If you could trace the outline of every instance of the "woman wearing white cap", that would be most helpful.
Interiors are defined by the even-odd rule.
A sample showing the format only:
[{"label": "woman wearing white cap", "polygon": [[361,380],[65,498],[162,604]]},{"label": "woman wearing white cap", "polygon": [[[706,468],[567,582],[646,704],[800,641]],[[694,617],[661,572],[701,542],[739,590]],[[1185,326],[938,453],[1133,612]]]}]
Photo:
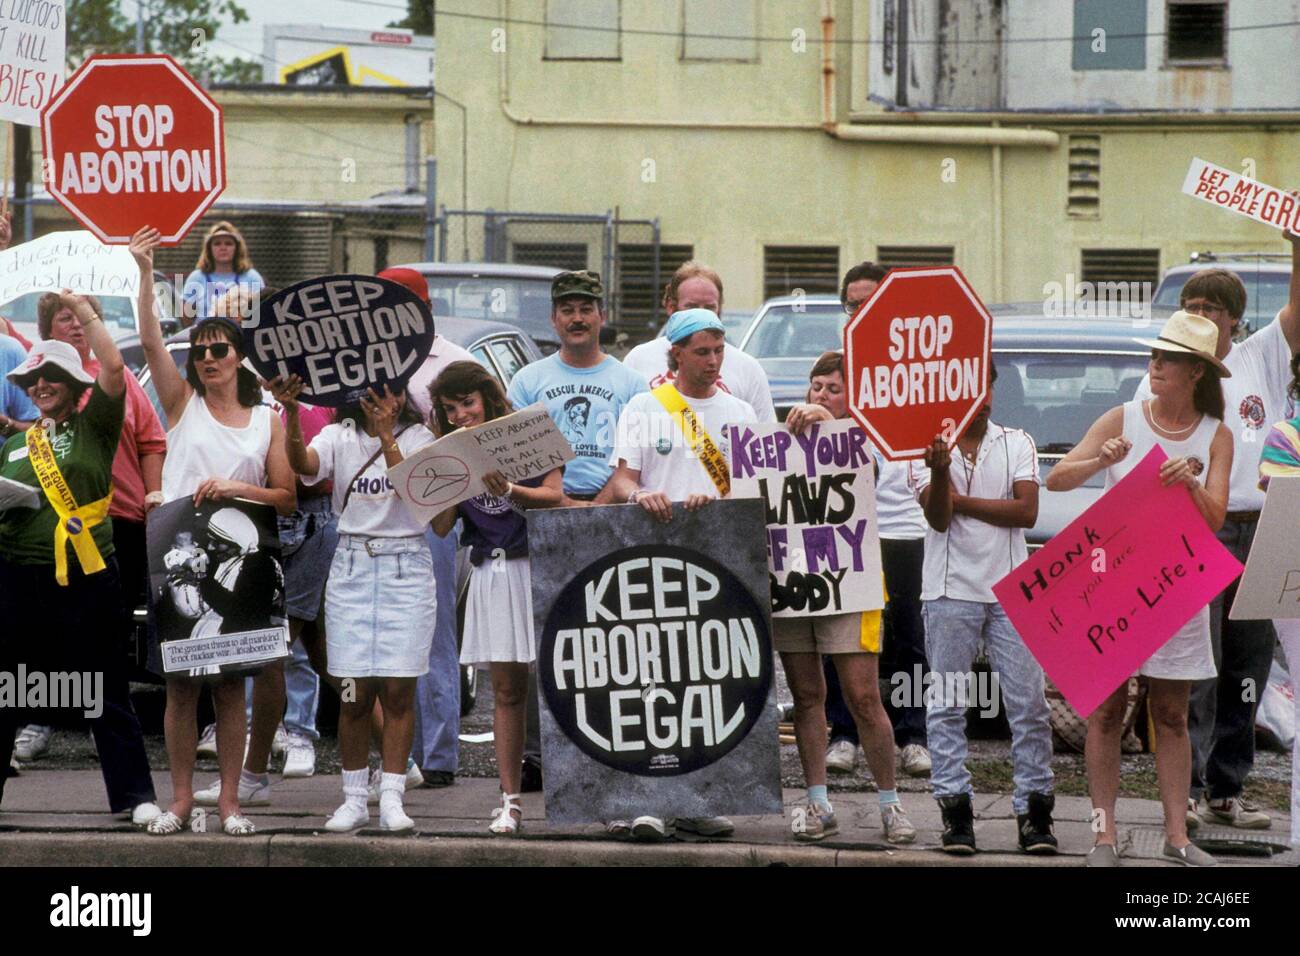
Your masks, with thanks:
[{"label": "woman wearing white cap", "polygon": [[[153,251],[160,239],[159,231],[145,226],[134,235],[129,247],[140,269],[140,337],[156,390],[170,426],[162,483],[164,501],[192,498],[195,506],[239,498],[273,506],[281,516],[291,514],[296,506],[294,479],[285,447],[284,426],[264,401],[256,376],[243,366],[242,331],[237,321],[219,316],[201,321],[192,331],[184,377],[165,346],[153,296]],[[224,674],[212,684],[221,782],[218,809],[224,833],[239,837],[255,833],[254,825],[241,813],[241,804],[268,803],[269,782],[242,770],[246,726],[244,674]],[[149,832],[158,836],[181,832],[194,807],[193,772],[198,735],[197,706],[203,680],[173,674],[167,678],[167,706],[164,723],[173,788],[171,808],[150,824]]]},{"label": "woman wearing white cap", "polygon": [[[1153,397],[1112,408],[1097,420],[1082,440],[1049,474],[1046,483],[1050,491],[1068,491],[1104,469],[1109,490],[1158,444],[1169,457],[1159,469],[1164,486],[1183,485],[1210,529],[1216,532],[1225,520],[1233,452],[1232,436],[1223,422],[1224,400],[1220,379],[1232,374],[1214,355],[1219,332],[1212,320],[1180,310],[1168,319],[1156,341],[1137,340],[1152,347],[1149,374]],[[1190,842],[1185,823],[1190,784],[1191,754],[1187,728],[1187,711],[1191,682],[1216,676],[1207,604],[1139,668],[1138,675],[1148,678],[1148,705],[1155,728],[1156,767],[1165,818],[1164,856],[1188,866],[1213,866],[1216,860]],[[1087,860],[1088,866],[1117,867],[1115,808],[1120,775],[1120,746],[1127,695],[1127,685],[1122,685],[1089,716],[1085,753],[1095,826],[1102,826]]]},{"label": "woman wearing white cap", "polygon": [[[32,673],[66,673],[95,675],[79,701],[50,701],[57,707],[75,706],[90,719],[112,812],[130,814],[135,824],[146,825],[159,814],[140,728],[128,696],[128,677],[118,644],[125,623],[108,511],[112,488],[112,465],[125,418],[125,362],[96,312],[84,298],[64,291],[61,302],[75,314],[100,365],[97,379],[86,373],[76,348],[57,340],[38,342],[24,361],[8,373],[8,380],[25,389],[42,418],[23,433],[11,435],[0,450],[0,479],[34,489],[29,501],[0,510],[0,673],[14,674],[21,663]],[[0,705],[0,769],[8,767],[20,710]],[[85,391],[91,394],[83,409],[77,409]]]}]

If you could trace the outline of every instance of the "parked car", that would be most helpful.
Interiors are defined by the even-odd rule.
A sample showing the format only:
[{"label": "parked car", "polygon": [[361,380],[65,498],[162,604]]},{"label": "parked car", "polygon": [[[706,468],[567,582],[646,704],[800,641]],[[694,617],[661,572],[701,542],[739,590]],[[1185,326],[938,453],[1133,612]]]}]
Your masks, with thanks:
[{"label": "parked car", "polygon": [[[439,334],[468,351],[497,377],[505,389],[519,369],[543,357],[535,343],[518,329],[504,323],[440,316],[436,321]],[[457,645],[463,632],[469,565],[463,550],[457,558]],[[465,665],[461,670],[461,712],[463,717],[472,711],[477,699],[477,670]],[[165,345],[183,375],[188,355],[191,327],[170,337]],[[137,660],[144,661],[147,636],[147,609],[138,607],[134,612]],[[146,363],[136,375],[163,423],[167,421]],[[150,675],[141,674],[137,678],[157,680]]]},{"label": "parked car", "polygon": [[[1045,317],[1042,302],[989,306],[994,321],[991,351],[999,372],[992,418],[1001,424],[1026,430],[1036,441],[1043,477],[1079,441],[1099,414],[1132,398],[1146,370],[1151,349],[1133,340],[1137,337],[1154,340],[1162,322],[1172,310],[1154,309],[1149,323],[1127,317]],[[783,421],[791,408],[805,400],[810,366],[823,351],[841,348],[843,328],[848,319],[835,296],[772,299],[759,311],[742,348],[759,360],[768,373],[778,417]],[[1041,492],[1037,525],[1025,534],[1031,550],[1036,550],[1099,498],[1104,478],[1100,475],[1071,492]],[[797,300],[803,311],[793,311]]]},{"label": "parked car", "polygon": [[1193,254],[1189,263],[1172,267],[1165,272],[1153,298],[1154,306],[1173,310],[1178,308],[1181,290],[1192,274],[1207,268],[1222,268],[1236,273],[1242,280],[1247,292],[1247,307],[1238,338],[1243,338],[1271,322],[1288,299],[1291,270],[1291,255],[1282,253],[1222,253],[1204,252]]},{"label": "parked car", "polygon": [[[132,336],[137,336],[137,300],[134,296],[112,295],[97,296],[103,310],[105,324],[121,349],[130,344]],[[10,319],[18,332],[32,342],[40,341],[37,317],[38,302],[45,292],[30,292],[0,306],[0,314]],[[157,298],[162,313],[161,320],[165,333],[171,333],[180,329],[180,324],[170,306],[171,296],[160,292]],[[124,355],[130,366],[133,360]],[[138,357],[142,365],[143,352]]]}]

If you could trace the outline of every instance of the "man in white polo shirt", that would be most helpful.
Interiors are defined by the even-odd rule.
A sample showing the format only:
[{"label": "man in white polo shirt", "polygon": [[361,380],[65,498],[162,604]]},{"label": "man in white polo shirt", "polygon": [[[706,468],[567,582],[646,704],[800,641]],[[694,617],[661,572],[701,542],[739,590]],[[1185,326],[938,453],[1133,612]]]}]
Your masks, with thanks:
[{"label": "man in white polo shirt", "polygon": [[[1211,268],[1193,274],[1180,292],[1180,308],[1213,320],[1220,330],[1216,354],[1232,374],[1222,382],[1226,406],[1224,422],[1234,439],[1227,518],[1216,536],[1243,564],[1249,554],[1265,496],[1258,486],[1258,465],[1269,426],[1293,415],[1289,391],[1292,357],[1300,348],[1300,237],[1286,234],[1293,247],[1290,298],[1272,321],[1240,343],[1232,342],[1247,304],[1247,290],[1235,272]],[[1233,620],[1229,618],[1239,579],[1230,584],[1211,605],[1211,634],[1218,677],[1194,683],[1190,697],[1188,725],[1192,748],[1192,777],[1187,822],[1190,830],[1205,821],[1249,829],[1270,828],[1271,816],[1242,797],[1245,781],[1253,766],[1256,709],[1270,669],[1277,636],[1270,620]],[[1136,398],[1151,398],[1148,379],[1142,379]]]},{"label": "man in white polo shirt", "polygon": [[[669,366],[674,373],[674,381],[631,397],[620,415],[610,462],[616,469],[609,485],[612,501],[634,503],[662,522],[672,521],[673,502],[683,502],[686,510],[695,510],[728,493],[729,424],[757,421],[752,406],[718,388],[718,380],[726,350],[724,326],[713,311],[699,308],[676,312],[665,326]],[[631,821],[611,821],[606,827],[614,836],[629,833],[638,840],[653,841],[666,838],[674,827],[706,836],[728,836],[735,828],[726,817],[663,820],[646,814]],[[693,419],[703,431],[688,428]]]},{"label": "man in white polo shirt", "polygon": [[989,391],[985,402],[950,454],[945,441],[937,437],[921,463],[911,462],[911,478],[929,526],[925,543],[922,592],[926,652],[932,676],[941,682],[933,701],[927,687],[927,734],[932,761],[931,782],[943,816],[942,850],[956,854],[975,853],[971,776],[966,767],[966,707],[974,703],[961,688],[974,687],[972,668],[980,643],[985,645],[999,685],[1012,734],[1013,794],[1020,849],[1037,855],[1057,852],[1053,826],[1052,732],[1042,669],[1025,645],[990,588],[1028,557],[1024,530],[1035,525],[1038,508],[1039,470],[1034,439],[1022,430],[1005,428],[989,421],[997,370],[991,367]]},{"label": "man in white polo shirt", "polygon": [[[707,309],[720,317],[723,301],[722,280],[715,270],[695,260],[689,260],[677,268],[665,287],[663,302],[666,317],[678,312],[699,308]],[[750,404],[761,422],[776,422],[776,414],[766,373],[758,360],[736,348],[727,351],[727,365],[717,384],[721,390]],[[639,374],[654,388],[666,381],[673,381],[676,373],[668,364],[669,342],[662,332],[658,338],[634,347],[624,358],[624,364]]]}]

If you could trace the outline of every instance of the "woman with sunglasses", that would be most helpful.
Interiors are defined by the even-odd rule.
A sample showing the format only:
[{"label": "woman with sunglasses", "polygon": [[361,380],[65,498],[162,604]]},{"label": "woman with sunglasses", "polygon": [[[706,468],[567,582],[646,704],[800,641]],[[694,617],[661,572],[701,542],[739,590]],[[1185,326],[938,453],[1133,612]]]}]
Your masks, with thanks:
[{"label": "woman with sunglasses", "polygon": [[[170,425],[167,456],[162,477],[164,501],[191,498],[195,506],[240,498],[273,506],[283,516],[296,508],[294,477],[287,458],[282,422],[263,401],[257,377],[242,365],[242,332],[237,322],[225,317],[206,319],[192,329],[184,379],[166,350],[153,295],[153,251],[161,237],[157,229],[144,227],[133,236],[129,247],[140,269],[140,337],[155,388]],[[260,787],[263,781],[242,771],[245,735],[245,673],[230,673],[210,680],[216,717],[221,793],[218,806],[223,832],[237,836],[253,834],[254,826],[240,811],[240,796]],[[204,680],[171,674],[167,679],[167,705],[164,723],[173,787],[173,801],[169,810],[151,823],[148,832],[165,836],[182,831],[194,807],[193,774],[198,733],[197,703]]]},{"label": "woman with sunglasses", "polygon": [[[1157,445],[1168,455],[1159,472],[1163,486],[1182,486],[1211,530],[1217,531],[1225,521],[1233,453],[1232,435],[1222,421],[1225,409],[1221,379],[1232,375],[1216,355],[1218,328],[1210,319],[1180,310],[1168,319],[1156,341],[1136,340],[1153,347],[1149,368],[1152,399],[1132,401],[1103,413],[1077,445],[1050,472],[1045,483],[1051,492],[1074,490],[1102,470],[1109,490]],[[1165,820],[1164,857],[1189,866],[1214,866],[1214,858],[1190,842],[1187,832],[1187,809],[1191,776],[1191,753],[1187,722],[1191,682],[1216,677],[1207,604],[1137,669],[1148,680],[1148,706],[1155,729],[1156,768]],[[1121,766],[1121,742],[1128,691],[1126,681],[1089,716],[1085,755],[1095,821],[1100,827],[1087,866],[1118,867],[1115,813]]]},{"label": "woman with sunglasses", "polygon": [[[126,374],[124,361],[98,314],[85,298],[64,291],[59,304],[72,311],[100,368],[93,379],[73,345],[53,339],[37,343],[25,360],[6,374],[9,381],[25,390],[41,417],[32,427],[7,439],[0,450],[0,478],[33,488],[30,504],[0,509],[0,674],[15,674],[23,664],[29,673],[102,675],[102,686],[76,704],[90,721],[112,812],[128,814],[136,825],[145,825],[159,815],[140,726],[130,702],[127,666],[119,644],[127,626],[113,547],[112,521],[108,513],[112,488],[112,467],[125,417]],[[3,789],[21,710],[0,705],[0,796]],[[85,392],[90,398],[78,409]]]}]

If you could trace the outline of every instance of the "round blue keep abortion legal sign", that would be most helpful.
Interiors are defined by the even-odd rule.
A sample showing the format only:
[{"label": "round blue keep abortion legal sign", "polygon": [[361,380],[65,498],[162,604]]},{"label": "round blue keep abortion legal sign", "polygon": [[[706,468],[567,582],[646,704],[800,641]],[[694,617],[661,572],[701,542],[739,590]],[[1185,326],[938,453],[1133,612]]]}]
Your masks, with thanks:
[{"label": "round blue keep abortion legal sign", "polygon": [[373,276],[346,274],[319,277],[295,284],[261,300],[258,310],[243,320],[244,352],[264,378],[297,374],[305,384],[300,399],[313,405],[340,407],[356,401],[371,387],[381,394],[385,385],[394,393],[402,389],[430,352],[435,328],[429,307],[412,291],[399,284]]}]

